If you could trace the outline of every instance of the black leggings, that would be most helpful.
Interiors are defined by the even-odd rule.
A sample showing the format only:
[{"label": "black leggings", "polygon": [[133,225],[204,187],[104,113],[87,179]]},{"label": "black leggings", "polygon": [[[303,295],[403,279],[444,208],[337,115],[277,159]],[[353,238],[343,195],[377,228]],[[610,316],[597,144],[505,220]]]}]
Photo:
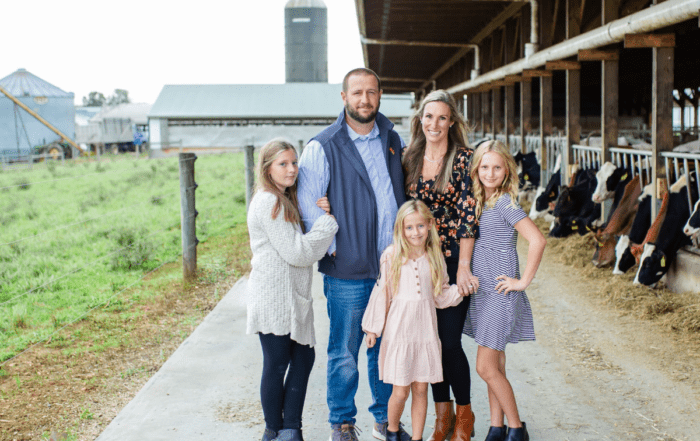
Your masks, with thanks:
[{"label": "black leggings", "polygon": [[267,428],[277,432],[283,429],[301,429],[302,414],[309,377],[315,360],[315,349],[307,345],[302,345],[292,340],[289,335],[281,336],[270,334],[259,334],[263,355],[263,369],[261,381],[261,402]]},{"label": "black leggings", "polygon": [[[469,297],[465,297],[459,305],[443,309],[436,309],[437,316],[438,334],[441,341],[442,349],[443,382],[431,384],[434,402],[450,402],[450,388],[451,386],[457,404],[463,406],[471,403],[470,395],[471,383],[469,364],[461,343],[462,333],[469,305]],[[456,277],[458,266],[458,260],[447,260],[447,269],[450,284],[456,283]]]}]

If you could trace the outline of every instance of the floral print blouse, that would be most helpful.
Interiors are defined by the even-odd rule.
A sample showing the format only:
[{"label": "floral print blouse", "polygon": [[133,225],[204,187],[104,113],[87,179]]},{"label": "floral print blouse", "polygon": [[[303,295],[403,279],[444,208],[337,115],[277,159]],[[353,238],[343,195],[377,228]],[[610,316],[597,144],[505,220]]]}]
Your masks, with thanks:
[{"label": "floral print blouse", "polygon": [[437,230],[441,240],[443,253],[446,259],[459,259],[459,238],[478,238],[478,222],[475,216],[475,208],[476,202],[472,195],[469,171],[473,150],[466,147],[462,147],[457,150],[452,167],[452,178],[444,193],[437,193],[434,189],[435,180],[423,180],[422,175],[419,179],[418,183],[411,186],[407,195],[408,198],[421,200],[428,206],[436,220]]}]

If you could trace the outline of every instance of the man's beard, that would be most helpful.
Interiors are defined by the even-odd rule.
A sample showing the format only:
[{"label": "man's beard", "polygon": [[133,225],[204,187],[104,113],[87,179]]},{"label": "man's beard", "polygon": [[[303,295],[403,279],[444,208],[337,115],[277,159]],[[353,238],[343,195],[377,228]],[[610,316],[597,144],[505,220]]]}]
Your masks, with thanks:
[{"label": "man's beard", "polygon": [[362,124],[366,124],[374,121],[377,115],[379,108],[379,103],[372,113],[366,117],[363,117],[351,107],[348,102],[345,107],[347,114],[354,120]]}]

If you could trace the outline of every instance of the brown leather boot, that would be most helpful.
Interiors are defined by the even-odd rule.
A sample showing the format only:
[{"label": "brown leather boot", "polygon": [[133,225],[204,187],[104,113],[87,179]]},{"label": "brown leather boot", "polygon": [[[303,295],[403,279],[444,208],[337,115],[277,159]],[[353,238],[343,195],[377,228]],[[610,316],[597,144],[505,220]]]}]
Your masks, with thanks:
[{"label": "brown leather boot", "polygon": [[471,437],[474,436],[474,428],[475,416],[471,409],[471,404],[463,406],[459,405],[456,406],[456,421],[453,435],[450,441],[470,441]]},{"label": "brown leather boot", "polygon": [[435,429],[427,441],[445,441],[449,439],[449,437],[453,431],[455,423],[455,414],[452,401],[446,402],[435,402],[435,409],[436,416],[435,425]]}]

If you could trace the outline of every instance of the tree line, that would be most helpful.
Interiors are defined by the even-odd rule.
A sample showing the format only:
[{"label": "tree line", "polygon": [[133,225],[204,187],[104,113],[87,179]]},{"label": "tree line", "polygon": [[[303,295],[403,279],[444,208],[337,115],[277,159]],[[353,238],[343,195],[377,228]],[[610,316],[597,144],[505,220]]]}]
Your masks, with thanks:
[{"label": "tree line", "polygon": [[119,89],[115,89],[113,94],[106,97],[103,93],[95,91],[90,92],[87,96],[82,98],[83,106],[92,106],[96,107],[107,106],[112,106],[124,103],[130,103],[130,101],[127,90]]}]

